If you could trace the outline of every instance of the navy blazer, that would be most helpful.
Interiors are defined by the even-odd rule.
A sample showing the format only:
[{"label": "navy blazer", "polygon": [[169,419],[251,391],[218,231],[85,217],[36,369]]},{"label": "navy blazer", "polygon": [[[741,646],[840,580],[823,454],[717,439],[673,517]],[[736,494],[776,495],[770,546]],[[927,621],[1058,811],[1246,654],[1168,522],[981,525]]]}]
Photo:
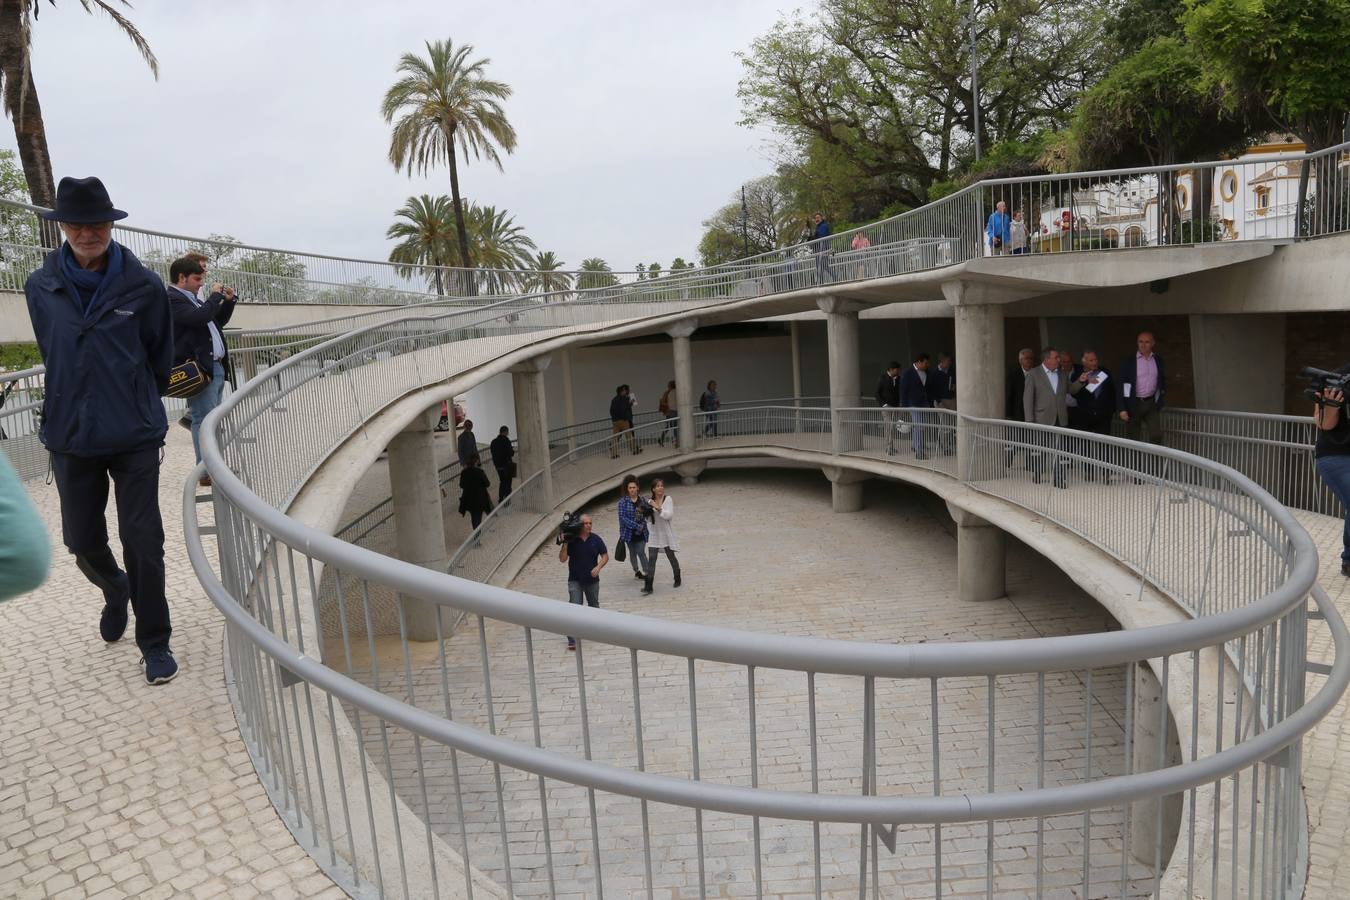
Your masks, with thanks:
[{"label": "navy blazer", "polygon": [[[223,294],[216,292],[199,305],[194,304],[179,288],[169,287],[167,293],[173,321],[175,363],[180,363],[190,358],[195,360],[205,373],[211,374],[213,364],[213,351],[209,323],[214,322],[221,333],[222,345],[225,344],[224,329],[235,309],[235,302],[226,300]],[[228,347],[220,363],[228,372]]]},{"label": "navy blazer", "polygon": [[902,371],[900,382],[900,406],[905,408],[914,407],[926,408],[932,406],[932,397],[929,386],[933,383],[932,374],[928,373],[928,381],[926,385],[912,364]]},{"label": "navy blazer", "polygon": [[[1137,405],[1137,397],[1135,389],[1136,373],[1136,354],[1129,354],[1119,367],[1116,382],[1116,408],[1133,414]],[[1154,396],[1159,410],[1164,406],[1165,388],[1165,369],[1162,357],[1155,353],[1153,357],[1157,368],[1157,389]],[[1130,388],[1129,396],[1124,393],[1127,384]]]}]

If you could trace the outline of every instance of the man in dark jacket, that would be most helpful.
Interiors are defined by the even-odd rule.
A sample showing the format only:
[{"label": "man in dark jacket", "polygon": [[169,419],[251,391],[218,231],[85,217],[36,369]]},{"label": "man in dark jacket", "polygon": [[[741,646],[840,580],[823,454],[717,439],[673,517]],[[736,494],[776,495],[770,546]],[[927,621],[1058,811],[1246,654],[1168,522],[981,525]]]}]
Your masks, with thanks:
[{"label": "man in dark jacket", "polygon": [[[1006,395],[1005,418],[1014,422],[1025,422],[1024,398],[1027,378],[1036,364],[1036,354],[1031,348],[1022,348],[1018,354],[1018,363],[1008,374],[1005,387]],[[1008,429],[1007,437],[1014,441],[1023,440],[1027,435],[1020,429]],[[1005,456],[1005,466],[1011,467],[1016,454],[1024,451],[1008,449]],[[1032,466],[1032,456],[1028,455],[1024,459],[1029,470]]]},{"label": "man in dark jacket", "polygon": [[[222,334],[235,309],[235,291],[214,283],[207,300],[201,301],[198,296],[205,274],[202,264],[191,257],[184,257],[172,262],[169,273],[173,286],[167,291],[174,327],[174,357],[177,364],[193,359],[202,371],[210,376],[210,383],[187,402],[196,462],[201,462],[200,429],[205,417],[220,403],[228,364],[228,351]],[[210,476],[204,474],[198,482],[203,486],[211,486]]]},{"label": "man in dark jacket", "polygon": [[[40,438],[49,451],[61,504],[63,539],[81,571],[105,595],[99,633],[109,644],[122,638],[128,621],[128,602],[137,617],[135,633],[148,683],[156,685],[171,680],[179,671],[169,647],[171,628],[165,589],[164,535],[158,500],[160,453],[168,426],[162,400],[173,363],[172,325],[163,282],[112,237],[112,222],[128,215],[115,208],[99,178],[61,179],[55,209],[40,215],[59,224],[67,240],[26,280],[25,293],[34,332],[47,371]],[[110,548],[105,517],[110,477],[113,484],[126,570],[121,570]]]},{"label": "man in dark jacket", "polygon": [[633,408],[628,384],[618,386],[610,405],[610,415],[612,426],[611,458],[618,458],[623,433],[627,432],[631,451],[635,455],[641,453],[636,437],[631,430],[633,426]]},{"label": "man in dark jacket", "polygon": [[[1069,411],[1070,427],[1075,430],[1098,435],[1109,435],[1115,408],[1115,389],[1111,373],[1100,367],[1097,352],[1085,349],[1081,358],[1081,365],[1074,369],[1068,390],[1077,402]],[[1091,458],[1103,458],[1103,445],[1093,441],[1079,440],[1074,454]],[[1099,468],[1088,463],[1085,469],[1085,479],[1095,481]],[[1102,480],[1109,483],[1111,473],[1102,467],[1101,472]]]},{"label": "man in dark jacket", "polygon": [[895,436],[898,413],[893,411],[900,407],[900,363],[891,360],[880,378],[876,389],[875,398],[878,404],[886,411],[881,414],[887,455],[895,455]]},{"label": "man in dark jacket", "polygon": [[[925,409],[932,406],[932,399],[928,374],[930,359],[928,353],[920,353],[915,358],[911,367],[906,370],[900,379],[900,406],[911,409]],[[923,460],[928,458],[925,450],[923,426],[926,420],[925,414],[918,412],[910,412],[912,423],[911,429],[912,445],[916,459]]]},{"label": "man in dark jacket", "polygon": [[457,447],[457,454],[461,467],[468,467],[470,459],[479,452],[476,437],[473,432],[473,424],[471,420],[465,419],[462,426],[462,432],[458,438]]},{"label": "man in dark jacket", "polygon": [[504,425],[499,428],[499,434],[489,445],[491,457],[499,478],[498,503],[502,502],[512,492],[512,486],[515,450],[509,437],[509,427]]},{"label": "man in dark jacket", "polygon": [[1151,331],[1141,331],[1137,336],[1137,351],[1122,362],[1115,388],[1119,418],[1126,423],[1127,435],[1131,440],[1145,440],[1150,443],[1159,444],[1163,442],[1160,413],[1163,407],[1166,386],[1165,371],[1162,358],[1154,353],[1155,338]]}]

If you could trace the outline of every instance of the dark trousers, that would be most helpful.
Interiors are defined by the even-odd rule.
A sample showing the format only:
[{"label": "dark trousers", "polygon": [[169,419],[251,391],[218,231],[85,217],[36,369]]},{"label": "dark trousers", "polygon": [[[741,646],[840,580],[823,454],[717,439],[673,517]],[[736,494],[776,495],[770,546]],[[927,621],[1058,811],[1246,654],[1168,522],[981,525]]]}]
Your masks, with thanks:
[{"label": "dark trousers", "polygon": [[1032,437],[1032,442],[1045,449],[1032,454],[1029,463],[1035,479],[1038,483],[1048,467],[1051,471],[1053,484],[1057,487],[1064,487],[1067,481],[1066,462],[1063,454],[1064,446],[1064,435],[1059,432],[1035,431]]},{"label": "dark trousers", "polygon": [[[1109,435],[1111,430],[1111,418],[1109,413],[1092,413],[1076,409],[1070,411],[1070,424],[1074,430],[1094,435]],[[1071,439],[1070,451],[1076,456],[1104,463],[1108,461],[1109,449],[1104,444],[1084,439]],[[1105,482],[1110,483],[1110,470],[1086,461],[1082,466],[1086,480],[1092,481],[1100,477]]]},{"label": "dark trousers", "polygon": [[495,468],[499,477],[498,502],[504,501],[506,497],[510,495],[512,491],[512,478],[509,467],[505,468],[499,466]]},{"label": "dark trousers", "polygon": [[1127,425],[1127,437],[1132,440],[1142,440],[1155,444],[1163,444],[1160,409],[1154,396],[1138,398]]},{"label": "dark trousers", "polygon": [[655,571],[655,565],[659,555],[663,550],[670,564],[676,581],[680,580],[681,574],[679,562],[675,551],[669,548],[654,548],[649,546],[647,549],[648,559],[645,582],[645,588],[652,589]]},{"label": "dark trousers", "polygon": [[[87,578],[104,593],[105,603],[118,604],[128,596],[135,616],[135,640],[142,651],[168,647],[171,631],[169,610],[165,593],[164,535],[158,500],[160,448],[151,448],[112,456],[91,458],[59,453],[51,453],[54,476],[60,499],[64,542]],[[114,490],[120,535],[126,570],[120,569],[111,550],[105,517],[110,477]]]}]

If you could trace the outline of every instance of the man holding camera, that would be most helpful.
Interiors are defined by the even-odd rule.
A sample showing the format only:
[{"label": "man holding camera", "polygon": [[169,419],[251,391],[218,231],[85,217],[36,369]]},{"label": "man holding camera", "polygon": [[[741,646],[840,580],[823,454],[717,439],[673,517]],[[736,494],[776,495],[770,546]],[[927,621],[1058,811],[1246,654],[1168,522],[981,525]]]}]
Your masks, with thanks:
[{"label": "man holding camera", "polygon": [[[599,574],[609,560],[607,549],[602,539],[594,533],[591,516],[582,514],[579,518],[579,530],[569,532],[566,521],[556,540],[560,546],[559,561],[568,565],[568,579],[567,586],[569,602],[578,605],[587,604],[592,607],[599,608]],[[568,650],[576,650],[575,637],[568,635]]]},{"label": "man holding camera", "polygon": [[[1315,446],[1315,461],[1317,472],[1342,504],[1343,512],[1350,509],[1350,417],[1346,416],[1344,406],[1346,393],[1343,382],[1324,383],[1314,394],[1316,401],[1314,416],[1317,427],[1317,436]],[[1341,554],[1341,574],[1350,578],[1350,518],[1347,518],[1343,531],[1343,548]],[[1336,375],[1350,376],[1350,364],[1337,370]]]},{"label": "man holding camera", "polygon": [[[200,429],[205,418],[221,401],[228,363],[228,353],[223,337],[223,330],[235,310],[235,291],[218,283],[212,284],[208,298],[204,301],[198,297],[205,275],[203,265],[194,258],[184,257],[172,262],[169,274],[173,285],[167,290],[174,327],[174,355],[177,362],[194,359],[202,372],[210,375],[210,381],[199,393],[187,399],[195,458],[200,463]],[[198,483],[205,487],[211,486],[210,476],[203,474]]]}]

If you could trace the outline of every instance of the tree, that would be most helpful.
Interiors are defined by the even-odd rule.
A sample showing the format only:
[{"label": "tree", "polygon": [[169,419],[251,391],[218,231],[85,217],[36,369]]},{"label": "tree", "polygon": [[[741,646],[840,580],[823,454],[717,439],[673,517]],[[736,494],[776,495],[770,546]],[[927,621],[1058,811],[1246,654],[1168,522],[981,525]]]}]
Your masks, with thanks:
[{"label": "tree", "polygon": [[[20,290],[29,274],[41,265],[45,251],[40,244],[38,218],[27,211],[0,206],[0,284],[7,289]],[[0,150],[0,199],[18,202],[27,202],[27,191],[24,175],[18,164],[15,150]]]},{"label": "tree", "polygon": [[576,285],[578,290],[586,290],[613,286],[618,284],[618,278],[612,274],[611,266],[603,259],[596,257],[583,260],[577,278]]},{"label": "tree", "polygon": [[681,257],[675,257],[671,264],[669,271],[673,273],[679,272],[688,269],[694,269],[694,264],[687,262]]},{"label": "tree", "polygon": [[805,212],[795,214],[790,211],[792,206],[782,189],[782,181],[776,176],[765,176],[748,182],[732,196],[732,200],[702,224],[705,230],[698,249],[703,266],[708,266],[769,252],[794,241],[797,236],[796,220],[805,220]]},{"label": "tree", "polygon": [[[952,178],[971,160],[977,108],[970,82],[969,5],[951,0],[824,0],[815,19],[781,20],[741,57],[746,71],[738,89],[746,124],[773,126],[787,141],[790,165],[828,168],[828,182],[846,188],[855,183],[858,198],[829,204],[838,218],[860,221],[889,206],[915,207],[927,201],[929,185]],[[975,26],[980,85],[978,111],[980,138],[985,147],[1005,140],[1020,140],[1066,121],[1074,100],[1112,60],[1101,37],[1110,0],[1086,0],[1070,5],[1054,0],[977,0]]]},{"label": "tree", "polygon": [[468,220],[472,258],[477,261],[475,276],[490,295],[507,292],[517,281],[511,270],[528,269],[536,244],[525,233],[523,227],[516,225],[513,217],[505,210],[469,203]]},{"label": "tree", "polygon": [[[49,208],[55,205],[55,183],[40,104],[31,69],[32,29],[39,15],[42,0],[0,0],[0,89],[5,113],[12,121],[29,195],[33,204]],[[157,80],[158,63],[146,40],[136,27],[109,2],[102,0],[79,0],[87,13],[101,12],[107,15],[130,40]],[[122,5],[131,6],[129,0],[121,0]],[[56,0],[47,0],[54,7]]]},{"label": "tree", "polygon": [[395,264],[399,274],[407,277],[419,271],[420,267],[431,266],[430,281],[438,296],[446,294],[442,268],[452,256],[455,237],[455,218],[451,199],[443,195],[434,197],[424,194],[418,197],[409,197],[405,203],[395,214],[396,220],[386,231],[386,238],[400,240],[389,254],[389,261]]},{"label": "tree", "polygon": [[457,228],[460,257],[465,268],[473,267],[458,173],[458,156],[484,158],[502,168],[498,147],[510,154],[516,145],[516,133],[506,117],[500,102],[510,97],[513,90],[505,83],[488,79],[484,73],[491,59],[468,60],[474,48],[468,43],[456,49],[450,40],[426,43],[427,58],[410,53],[404,54],[395,70],[404,76],[387,90],[381,109],[387,123],[394,124],[388,157],[395,168],[423,174],[442,160],[449,166],[452,198]]},{"label": "tree", "polygon": [[662,273],[662,265],[658,262],[652,262],[647,268],[647,276],[649,280],[654,280],[659,278]]},{"label": "tree", "polygon": [[296,303],[308,299],[310,286],[306,280],[306,266],[302,261],[289,254],[273,251],[257,250],[243,254],[233,266],[237,278],[236,291],[242,296],[269,303]]},{"label": "tree", "polygon": [[1345,52],[1350,39],[1350,0],[1186,0],[1182,22],[1187,39],[1197,49],[1203,69],[1203,83],[1240,97],[1254,92],[1271,127],[1294,132],[1314,152],[1341,142],[1350,98],[1350,56]]},{"label": "tree", "polygon": [[565,292],[571,288],[572,278],[570,273],[562,271],[564,264],[553,251],[544,251],[536,254],[528,265],[528,271],[522,275],[522,289],[528,292],[536,292],[548,294]]}]

